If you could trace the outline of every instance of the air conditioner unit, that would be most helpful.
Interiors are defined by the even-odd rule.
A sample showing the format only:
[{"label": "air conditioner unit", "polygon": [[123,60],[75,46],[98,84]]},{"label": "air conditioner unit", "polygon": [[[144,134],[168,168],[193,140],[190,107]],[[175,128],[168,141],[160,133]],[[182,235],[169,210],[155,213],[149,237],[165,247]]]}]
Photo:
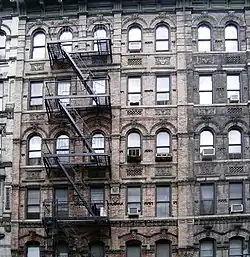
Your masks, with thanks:
[{"label": "air conditioner unit", "polygon": [[136,106],[140,105],[140,95],[130,95],[129,100],[129,105],[132,106]]},{"label": "air conditioner unit", "polygon": [[168,153],[166,152],[164,153],[156,153],[156,161],[171,161],[172,159],[172,153]]},{"label": "air conditioner unit", "polygon": [[128,216],[139,216],[139,209],[136,207],[130,207],[132,208],[128,208]]},{"label": "air conditioner unit", "polygon": [[131,158],[136,157],[140,157],[141,153],[140,152],[140,148],[134,148],[132,149],[128,149],[128,154],[127,152],[128,156],[129,157],[133,157]]},{"label": "air conditioner unit", "polygon": [[203,160],[209,160],[213,159],[214,156],[215,158],[215,148],[210,148],[206,149],[203,149],[201,153],[202,159]]},{"label": "air conditioner unit", "polygon": [[232,204],[230,207],[230,213],[242,213],[243,211],[243,204]]},{"label": "air conditioner unit", "polygon": [[239,95],[231,95],[229,99],[230,103],[238,103],[240,99],[239,100]]},{"label": "air conditioner unit", "polygon": [[111,187],[111,194],[114,195],[118,195],[120,193],[120,189],[119,186],[115,186]]},{"label": "air conditioner unit", "polygon": [[134,51],[138,50],[136,51],[141,50],[141,42],[130,42],[129,45],[129,50],[131,51],[135,50]]}]

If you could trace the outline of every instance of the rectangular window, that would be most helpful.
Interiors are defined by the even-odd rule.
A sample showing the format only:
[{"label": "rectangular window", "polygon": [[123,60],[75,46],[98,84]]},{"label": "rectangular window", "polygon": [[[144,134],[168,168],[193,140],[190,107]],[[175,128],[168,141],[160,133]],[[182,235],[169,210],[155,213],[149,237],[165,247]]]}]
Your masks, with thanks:
[{"label": "rectangular window", "polygon": [[43,103],[43,82],[41,81],[39,82],[30,82],[30,105],[29,103],[30,109],[42,109]]},{"label": "rectangular window", "polygon": [[200,76],[199,79],[199,90],[200,104],[209,105],[213,103],[213,97],[212,80],[212,76]]},{"label": "rectangular window", "polygon": [[68,203],[69,205],[68,198],[68,189],[66,188],[56,188],[54,192],[55,208],[55,214],[61,217],[68,217],[68,210],[69,212]]},{"label": "rectangular window", "polygon": [[215,207],[214,204],[215,204],[214,197],[214,185],[212,184],[202,184],[200,188],[200,199],[201,197],[200,214],[203,215],[209,215],[214,214]]},{"label": "rectangular window", "polygon": [[66,105],[70,104],[70,97],[69,99],[70,94],[71,82],[70,80],[65,80],[67,79],[59,81],[57,83],[57,95],[59,96],[63,96],[60,99],[61,103],[66,106]]},{"label": "rectangular window", "polygon": [[170,77],[168,76],[161,76],[156,78],[156,89],[157,93],[156,97],[157,105],[167,105],[169,103],[170,99]]},{"label": "rectangular window", "polygon": [[40,248],[37,246],[29,246],[27,249],[27,257],[40,257]]},{"label": "rectangular window", "polygon": [[127,252],[126,256],[127,255],[126,257],[140,257],[141,255],[141,250],[139,245],[128,245],[127,248]]},{"label": "rectangular window", "polygon": [[170,215],[170,187],[168,186],[157,186],[156,189],[156,216],[159,217],[169,217]]},{"label": "rectangular window", "polygon": [[233,204],[243,204],[243,184],[241,183],[230,183],[229,186],[229,206],[231,206]]},{"label": "rectangular window", "polygon": [[156,257],[169,257],[171,256],[170,251],[171,251],[170,244],[166,242],[162,241],[163,242],[159,241],[161,242],[156,243]]},{"label": "rectangular window", "polygon": [[98,188],[90,188],[90,197],[91,207],[94,213],[98,216],[105,216],[104,213],[105,212],[104,207],[104,188],[102,187]]},{"label": "rectangular window", "polygon": [[133,106],[137,106],[141,104],[141,78],[139,77],[135,77],[131,78],[128,78],[128,105]]},{"label": "rectangular window", "polygon": [[200,245],[200,257],[213,257],[214,255],[214,245],[213,241],[207,240],[206,241],[202,241]]},{"label": "rectangular window", "polygon": [[128,187],[127,190],[127,210],[129,211],[130,208],[134,208],[133,209],[137,208],[138,211],[141,211],[141,187]]},{"label": "rectangular window", "polygon": [[27,192],[27,219],[40,219],[40,189],[28,189]]},{"label": "rectangular window", "polygon": [[228,97],[229,101],[236,102],[240,101],[240,76],[238,75],[227,75],[227,99]]},{"label": "rectangular window", "polygon": [[[100,79],[93,79],[92,82],[92,86],[94,93],[94,94],[98,95],[105,94],[106,92],[106,80],[102,78],[98,78]],[[104,105],[105,103],[105,97],[98,97],[99,103],[100,105]],[[93,105],[96,105],[96,103],[93,99]]]},{"label": "rectangular window", "polygon": [[3,103],[4,89],[4,82],[2,81],[0,81],[0,111],[3,111],[4,110]]},{"label": "rectangular window", "polygon": [[4,199],[4,207],[5,211],[11,211],[11,186],[5,186]]}]

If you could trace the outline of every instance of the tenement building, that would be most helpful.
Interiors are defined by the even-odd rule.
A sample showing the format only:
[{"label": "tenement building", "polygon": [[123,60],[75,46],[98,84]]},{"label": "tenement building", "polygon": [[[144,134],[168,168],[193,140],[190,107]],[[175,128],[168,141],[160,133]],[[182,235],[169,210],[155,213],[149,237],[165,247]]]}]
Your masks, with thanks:
[{"label": "tenement building", "polygon": [[249,87],[250,39],[250,0],[187,0],[183,1],[165,0],[0,0],[0,7],[0,170],[0,257],[160,257],[245,257],[250,255],[250,170]]}]

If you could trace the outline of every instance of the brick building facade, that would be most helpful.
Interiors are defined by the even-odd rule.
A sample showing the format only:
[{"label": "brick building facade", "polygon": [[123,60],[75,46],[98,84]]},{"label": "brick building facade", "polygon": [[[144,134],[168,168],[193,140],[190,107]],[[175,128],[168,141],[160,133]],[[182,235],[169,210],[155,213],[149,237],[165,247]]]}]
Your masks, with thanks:
[{"label": "brick building facade", "polygon": [[1,122],[1,157],[0,184],[2,199],[0,206],[0,249],[0,256],[54,257],[107,256],[121,257],[158,256],[163,257],[174,256],[247,256],[249,251],[250,186],[249,181],[249,161],[250,157],[249,138],[249,50],[250,0],[226,1],[116,1],[39,1],[2,1],[0,32],[0,83]]}]

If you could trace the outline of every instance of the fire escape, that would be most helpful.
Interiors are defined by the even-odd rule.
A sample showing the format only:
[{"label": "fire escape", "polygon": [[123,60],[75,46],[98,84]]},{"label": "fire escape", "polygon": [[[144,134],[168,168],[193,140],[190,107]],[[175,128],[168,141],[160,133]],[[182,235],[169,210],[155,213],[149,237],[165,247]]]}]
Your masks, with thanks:
[{"label": "fire escape", "polygon": [[[101,81],[96,80],[92,70],[98,67],[99,70],[107,70],[108,65],[112,63],[111,38],[87,38],[74,41],[73,43],[81,43],[83,46],[76,51],[68,51],[66,44],[68,42],[57,41],[53,41],[47,44],[51,67],[52,70],[65,69],[71,69],[74,75],[77,79],[70,83],[74,83],[74,88],[65,94],[58,94],[57,90],[58,82],[50,82],[46,84],[45,104],[48,117],[48,121],[52,124],[58,123],[66,126],[70,126],[74,132],[75,136],[67,138],[63,137],[60,139],[43,139],[43,159],[47,174],[52,183],[60,181],[62,179],[68,183],[74,191],[74,195],[71,200],[63,201],[54,198],[44,201],[43,206],[43,222],[47,235],[47,237],[50,241],[49,245],[55,246],[57,241],[63,236],[71,240],[73,235],[85,237],[90,234],[104,235],[110,235],[110,228],[108,204],[105,200],[100,204],[92,203],[88,196],[88,186],[86,182],[86,175],[93,171],[99,172],[103,171],[110,178],[111,174],[110,151],[110,141],[108,136],[101,136],[101,138],[94,138],[91,134],[92,132],[85,121],[85,117],[89,115],[94,115],[96,119],[102,119],[104,116],[111,120],[111,110],[109,80],[108,72]],[[105,88],[101,93],[96,91],[94,86],[99,84],[100,88]],[[87,47],[91,45],[91,49]]]}]

